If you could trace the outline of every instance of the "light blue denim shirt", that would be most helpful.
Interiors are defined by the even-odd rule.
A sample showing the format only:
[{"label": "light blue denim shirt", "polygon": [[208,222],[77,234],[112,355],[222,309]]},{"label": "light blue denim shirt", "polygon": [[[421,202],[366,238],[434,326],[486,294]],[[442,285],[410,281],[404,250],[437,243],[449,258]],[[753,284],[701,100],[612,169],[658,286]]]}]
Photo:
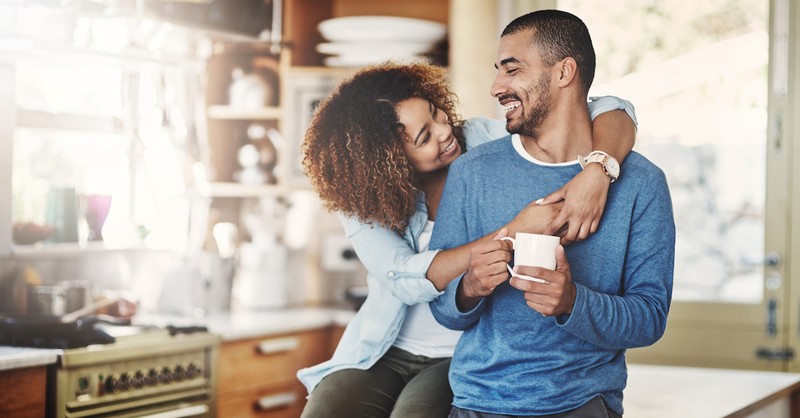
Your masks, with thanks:
[{"label": "light blue denim shirt", "polygon": [[[299,370],[297,376],[310,393],[325,376],[339,370],[352,368],[367,369],[373,366],[393,344],[399,332],[409,305],[430,302],[441,294],[427,278],[426,273],[438,251],[418,252],[419,237],[427,221],[427,211],[424,195],[420,195],[417,202],[417,210],[411,217],[403,235],[378,225],[370,225],[352,217],[340,216],[345,232],[360,260],[368,271],[367,284],[369,289],[367,299],[348,325],[332,358],[320,364]],[[468,150],[486,142],[508,135],[503,121],[484,118],[473,118],[465,121],[464,132]],[[637,122],[633,105],[628,101],[611,96],[590,98],[589,109],[592,120],[598,115],[613,110],[625,110],[636,126]]]}]

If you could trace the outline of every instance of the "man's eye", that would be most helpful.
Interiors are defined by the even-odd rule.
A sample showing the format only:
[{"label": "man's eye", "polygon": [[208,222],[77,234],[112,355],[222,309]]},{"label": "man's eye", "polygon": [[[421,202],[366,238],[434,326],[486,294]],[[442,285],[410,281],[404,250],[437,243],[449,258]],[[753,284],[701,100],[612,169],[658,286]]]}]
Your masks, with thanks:
[{"label": "man's eye", "polygon": [[506,71],[507,74],[511,75],[515,74],[518,70],[515,68],[511,68]]}]

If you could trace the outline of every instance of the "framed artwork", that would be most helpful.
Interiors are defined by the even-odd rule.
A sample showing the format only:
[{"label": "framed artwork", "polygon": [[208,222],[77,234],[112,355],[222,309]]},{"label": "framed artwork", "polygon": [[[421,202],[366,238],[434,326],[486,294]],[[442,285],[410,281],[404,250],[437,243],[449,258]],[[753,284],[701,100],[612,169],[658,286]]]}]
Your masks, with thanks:
[{"label": "framed artwork", "polygon": [[284,128],[285,142],[289,148],[287,153],[288,161],[284,161],[284,172],[287,185],[295,187],[311,187],[303,173],[302,158],[302,145],[306,131],[313,115],[319,105],[333,90],[341,79],[347,74],[334,71],[299,71],[290,75],[286,81],[284,93]]}]

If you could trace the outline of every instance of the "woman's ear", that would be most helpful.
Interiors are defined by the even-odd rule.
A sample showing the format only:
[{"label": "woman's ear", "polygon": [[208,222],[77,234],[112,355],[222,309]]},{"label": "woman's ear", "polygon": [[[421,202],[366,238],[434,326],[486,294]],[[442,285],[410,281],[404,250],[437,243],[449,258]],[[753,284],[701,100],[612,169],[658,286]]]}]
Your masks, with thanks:
[{"label": "woman's ear", "polygon": [[574,80],[577,80],[576,73],[577,75],[577,64],[575,60],[571,57],[567,57],[562,60],[555,65],[559,70],[559,87],[563,87],[567,85]]}]

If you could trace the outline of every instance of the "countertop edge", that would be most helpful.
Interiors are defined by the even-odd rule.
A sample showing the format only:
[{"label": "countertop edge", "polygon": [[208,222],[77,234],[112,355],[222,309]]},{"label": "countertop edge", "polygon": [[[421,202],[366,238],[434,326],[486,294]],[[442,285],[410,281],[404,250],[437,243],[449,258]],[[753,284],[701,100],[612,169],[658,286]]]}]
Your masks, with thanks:
[{"label": "countertop edge", "polygon": [[56,363],[61,350],[53,349],[43,349],[19,347],[0,346],[0,371],[4,371],[34,367],[47,366]]},{"label": "countertop edge", "polygon": [[256,311],[234,311],[208,315],[202,318],[190,318],[173,315],[155,314],[138,315],[134,319],[135,324],[162,326],[204,326],[212,333],[220,336],[223,342],[274,336],[323,328],[330,326],[346,326],[356,312],[348,310],[335,308],[313,307],[295,307],[283,309]]}]

